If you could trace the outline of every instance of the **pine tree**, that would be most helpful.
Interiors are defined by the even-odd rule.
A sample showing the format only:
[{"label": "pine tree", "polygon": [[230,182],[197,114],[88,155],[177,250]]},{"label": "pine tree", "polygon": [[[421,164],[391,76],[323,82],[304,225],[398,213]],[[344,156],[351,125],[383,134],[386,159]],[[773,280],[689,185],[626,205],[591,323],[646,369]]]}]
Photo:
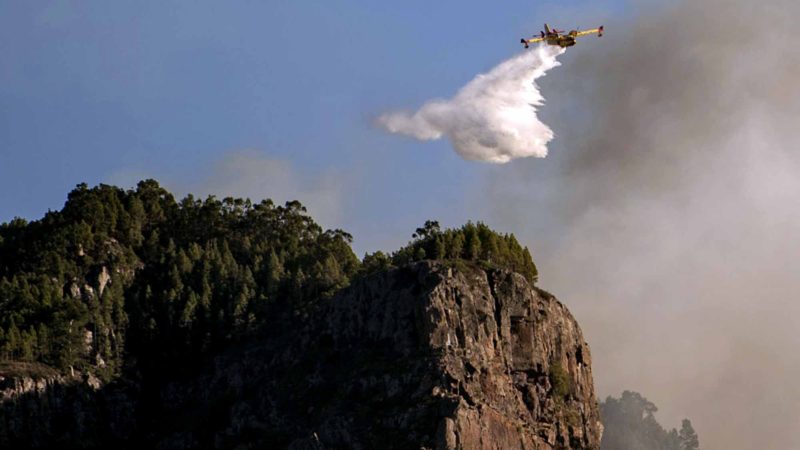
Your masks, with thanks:
[{"label": "pine tree", "polygon": [[443,259],[447,258],[447,251],[444,240],[441,236],[436,236],[434,240],[434,247],[433,258],[438,259]]},{"label": "pine tree", "polygon": [[667,431],[656,421],[655,416],[658,407],[636,392],[625,391],[619,399],[608,397],[605,401],[600,403],[600,413],[604,427],[604,431],[601,443],[601,450],[629,450],[650,449],[673,450],[697,450],[699,446],[696,435],[688,420],[684,420],[680,433],[674,429]]},{"label": "pine tree", "polygon": [[266,265],[266,288],[267,294],[271,297],[277,293],[285,273],[283,264],[273,249],[270,250]]},{"label": "pine tree", "polygon": [[469,222],[464,228],[465,238],[465,259],[472,260],[477,260],[480,256],[481,244],[476,227]]},{"label": "pine tree", "polygon": [[464,241],[464,233],[459,232],[454,234],[450,240],[449,247],[447,252],[448,258],[453,259],[459,259],[463,257]]},{"label": "pine tree", "polygon": [[680,450],[699,450],[699,439],[689,419],[683,419],[681,429],[679,433],[680,445]]}]

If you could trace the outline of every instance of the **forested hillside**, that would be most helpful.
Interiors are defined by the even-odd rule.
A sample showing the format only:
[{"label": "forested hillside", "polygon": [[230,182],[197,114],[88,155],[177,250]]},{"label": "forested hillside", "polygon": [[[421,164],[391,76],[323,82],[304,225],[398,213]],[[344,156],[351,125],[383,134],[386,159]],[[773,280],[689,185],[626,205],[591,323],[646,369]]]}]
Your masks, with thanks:
[{"label": "forested hillside", "polygon": [[[323,230],[296,200],[280,206],[268,200],[253,204],[248,200],[187,197],[179,200],[151,179],[130,190],[104,185],[91,188],[82,184],[70,193],[63,208],[30,222],[19,218],[0,225],[0,377],[7,400],[0,405],[0,445],[28,443],[42,448],[65,442],[93,448],[118,445],[134,448],[164,441],[167,448],[188,448],[225,438],[232,449],[242,442],[287,442],[306,432],[296,425],[317,418],[305,409],[294,411],[292,395],[310,389],[323,397],[305,399],[310,407],[336,398],[303,378],[312,366],[335,382],[344,355],[332,356],[330,329],[327,336],[315,336],[338,298],[356,299],[369,285],[385,302],[414,285],[408,274],[439,267],[456,269],[453,273],[483,273],[489,286],[497,282],[492,274],[502,269],[520,273],[532,285],[539,275],[530,253],[512,234],[500,234],[481,223],[468,223],[457,229],[441,229],[437,221],[428,221],[414,232],[408,245],[392,253],[374,252],[359,260],[351,249],[352,236],[341,230]],[[655,406],[637,394],[626,392],[619,400],[610,398],[600,405],[605,426],[602,448],[684,450],[698,449],[697,436],[687,420],[681,430],[665,431],[654,419]],[[560,369],[560,379],[568,379],[561,365],[553,365],[548,373],[529,370],[524,375],[541,384],[540,401],[546,406],[550,395],[568,399],[569,383],[553,381],[553,367]],[[396,365],[380,366],[381,350],[347,369],[369,381],[361,370],[398,371]],[[239,377],[250,377],[246,387],[269,401],[249,403],[238,384]],[[349,320],[374,320],[378,317],[349,317],[350,309],[340,309],[341,336],[348,336]],[[588,347],[564,358],[577,358],[571,376],[579,376]],[[253,424],[265,418],[247,408],[267,408],[270,426]],[[232,378],[212,389],[198,388],[221,376]],[[360,290],[333,296],[362,277]],[[293,346],[307,353],[302,360],[281,350]],[[554,328],[548,338],[559,343],[563,338]],[[534,287],[542,302],[555,300]],[[192,388],[206,397],[195,405]],[[438,260],[429,266],[414,263],[425,260]],[[565,312],[555,308],[549,320]],[[457,309],[464,299],[459,297],[451,307]],[[420,295],[416,287],[405,294]],[[464,284],[465,293],[476,286]],[[584,387],[591,391],[590,377]]]},{"label": "forested hillside", "polygon": [[500,235],[482,224],[468,224],[457,230],[440,230],[437,222],[429,222],[416,232],[410,245],[388,256],[380,252],[366,256],[363,263],[352,253],[350,235],[340,230],[323,230],[297,201],[278,206],[268,199],[256,204],[244,199],[197,199],[191,196],[179,200],[150,179],[130,191],[106,185],[90,188],[83,183],[70,193],[62,210],[48,212],[42,219],[30,222],[19,219],[0,225],[0,363],[6,372],[23,371],[89,372],[106,382],[126,372],[146,375],[153,368],[190,370],[207,356],[235,341],[282,326],[280,318],[306,314],[317,300],[327,298],[357,277],[382,269],[424,259],[468,261],[520,271],[532,282],[537,274],[529,252],[511,235]]},{"label": "forested hillside", "polygon": [[341,231],[323,231],[296,201],[277,207],[269,200],[256,204],[234,198],[197,200],[189,196],[178,202],[154,181],[144,181],[131,191],[103,185],[90,189],[81,184],[70,194],[62,211],[48,213],[43,219],[29,223],[17,219],[0,227],[0,357],[7,361],[35,361],[61,369],[89,369],[109,379],[120,372],[129,354],[144,368],[153,364],[188,361],[249,332],[275,314],[302,310],[310,300],[329,295],[347,284],[360,266],[349,246],[350,236]]}]

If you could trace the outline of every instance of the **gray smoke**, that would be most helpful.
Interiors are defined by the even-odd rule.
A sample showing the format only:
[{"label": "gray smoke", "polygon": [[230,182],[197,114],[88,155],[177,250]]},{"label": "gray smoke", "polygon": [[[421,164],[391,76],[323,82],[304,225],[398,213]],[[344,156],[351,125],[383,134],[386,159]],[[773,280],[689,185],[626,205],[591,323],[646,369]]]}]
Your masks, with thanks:
[{"label": "gray smoke", "polygon": [[630,21],[608,23],[605,41],[568,52],[557,76],[542,81],[554,118],[547,118],[558,134],[556,159],[519,164],[492,173],[486,214],[508,230],[530,229],[522,239],[535,249],[543,286],[559,295],[575,312],[593,349],[596,382],[601,395],[617,395],[624,389],[638,390],[659,406],[661,423],[678,426],[680,417],[689,416],[700,433],[703,449],[800,448],[800,351],[800,169],[800,51],[794,22],[800,15],[800,3],[784,0],[756,4],[742,1],[687,1],[643,12]]}]

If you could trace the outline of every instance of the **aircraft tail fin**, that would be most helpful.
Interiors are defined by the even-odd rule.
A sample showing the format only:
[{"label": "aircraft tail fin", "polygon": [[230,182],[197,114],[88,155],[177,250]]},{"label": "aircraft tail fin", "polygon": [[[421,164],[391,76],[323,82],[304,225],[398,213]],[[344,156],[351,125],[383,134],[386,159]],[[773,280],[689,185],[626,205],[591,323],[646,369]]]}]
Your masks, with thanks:
[{"label": "aircraft tail fin", "polygon": [[524,45],[525,48],[529,48],[529,45],[527,40],[523,38],[522,38],[520,42]]},{"label": "aircraft tail fin", "polygon": [[551,30],[548,25],[548,24],[545,23],[544,26],[545,33],[549,35],[550,33],[551,35]]},{"label": "aircraft tail fin", "polygon": [[604,26],[600,26],[599,28],[598,37],[602,37],[603,35],[604,30]]}]

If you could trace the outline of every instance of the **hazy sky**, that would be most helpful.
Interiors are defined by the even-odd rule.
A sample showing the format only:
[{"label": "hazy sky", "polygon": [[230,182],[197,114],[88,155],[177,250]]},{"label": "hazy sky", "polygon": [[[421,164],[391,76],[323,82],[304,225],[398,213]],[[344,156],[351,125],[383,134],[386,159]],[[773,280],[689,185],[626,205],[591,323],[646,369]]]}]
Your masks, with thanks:
[{"label": "hazy sky", "polygon": [[[800,448],[800,351],[800,301],[800,158],[797,153],[800,112],[800,40],[793,34],[800,7],[788,0],[761,3],[715,0],[669,2],[661,7],[649,1],[573,2],[372,2],[354,0],[334,2],[80,2],[5,2],[0,12],[0,222],[16,216],[35,218],[62,205],[69,190],[79,182],[133,185],[138,178],[155,177],[173,191],[302,200],[325,226],[345,228],[356,236],[356,251],[391,250],[406,242],[415,228],[431,217],[453,227],[472,219],[515,234],[532,249],[540,269],[542,286],[558,295],[576,315],[593,350],[596,383],[600,397],[636,389],[659,406],[662,425],[673,426],[689,415],[706,449]],[[604,39],[588,38],[559,58],[562,64],[539,81],[546,101],[538,116],[556,132],[549,156],[496,165],[464,161],[444,141],[422,142],[385,134],[372,124],[379,114],[399,108],[413,110],[432,98],[449,98],[473,77],[521,51],[518,38],[538,32],[544,20],[565,28],[607,25]]]},{"label": "hazy sky", "polygon": [[[570,17],[570,26],[591,26],[604,17],[609,7],[584,9],[579,3],[514,1],[499,7],[476,1],[444,1],[376,2],[353,0],[348,1],[126,2],[5,2],[0,4],[0,165],[0,221],[17,216],[36,218],[48,209],[60,209],[68,191],[81,182],[131,183],[138,177],[153,176],[175,190],[203,189],[197,179],[218,178],[213,172],[244,151],[263,165],[267,160],[287,165],[302,179],[312,179],[336,171],[340,206],[348,212],[338,218],[319,217],[328,226],[344,226],[358,237],[359,251],[404,243],[416,226],[435,215],[456,224],[476,215],[472,200],[464,195],[492,168],[460,160],[444,141],[422,146],[411,140],[385,135],[371,125],[376,116],[390,108],[415,108],[432,97],[451,96],[468,80],[521,50],[519,38],[539,31],[542,21]],[[251,196],[275,196],[262,176],[229,180],[238,194],[249,190]],[[301,199],[313,205],[316,201],[308,191]]]}]

